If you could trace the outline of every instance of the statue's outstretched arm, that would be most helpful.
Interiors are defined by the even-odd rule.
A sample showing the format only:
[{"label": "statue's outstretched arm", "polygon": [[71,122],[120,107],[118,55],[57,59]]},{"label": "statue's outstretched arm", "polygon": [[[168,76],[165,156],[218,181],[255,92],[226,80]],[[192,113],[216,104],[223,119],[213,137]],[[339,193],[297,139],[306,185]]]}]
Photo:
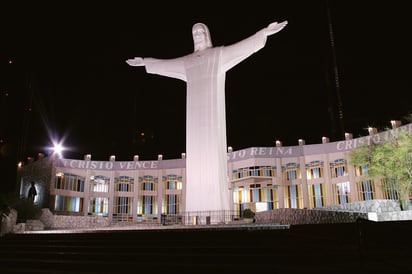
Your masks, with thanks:
[{"label": "statue's outstretched arm", "polygon": [[140,57],[135,57],[134,59],[130,59],[126,60],[126,63],[130,65],[131,66],[145,66],[144,59]]},{"label": "statue's outstretched arm", "polygon": [[267,28],[264,29],[267,36],[274,34],[282,30],[288,23],[287,21],[284,21],[280,23],[276,22],[269,24]]}]

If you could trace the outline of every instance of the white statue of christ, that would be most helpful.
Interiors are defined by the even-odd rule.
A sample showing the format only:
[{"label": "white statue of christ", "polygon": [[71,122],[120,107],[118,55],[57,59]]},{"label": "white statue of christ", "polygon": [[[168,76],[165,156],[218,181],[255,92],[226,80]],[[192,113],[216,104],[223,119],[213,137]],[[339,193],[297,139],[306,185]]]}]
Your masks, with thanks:
[{"label": "white statue of christ", "polygon": [[194,53],[172,59],[161,59],[137,57],[126,61],[130,66],[145,66],[146,72],[179,79],[187,82],[186,137],[186,181],[185,186],[186,190],[184,212],[203,211],[218,211],[231,209],[227,164],[226,116],[225,109],[225,75],[227,71],[254,53],[264,47],[267,37],[280,31],[287,25],[287,21],[279,23],[274,22],[248,38],[228,46],[213,47],[208,27],[204,24],[198,23],[193,26],[192,30],[194,45]]}]

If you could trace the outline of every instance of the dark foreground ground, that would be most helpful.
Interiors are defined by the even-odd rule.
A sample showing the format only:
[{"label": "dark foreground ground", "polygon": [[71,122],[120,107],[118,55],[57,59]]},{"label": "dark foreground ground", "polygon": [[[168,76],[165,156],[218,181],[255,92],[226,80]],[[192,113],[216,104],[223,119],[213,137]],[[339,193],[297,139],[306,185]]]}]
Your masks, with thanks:
[{"label": "dark foreground ground", "polygon": [[292,226],[288,229],[268,229],[263,227],[247,228],[211,228],[204,227],[193,229],[166,229],[107,231],[81,233],[19,234],[11,234],[0,238],[0,273],[178,273],[362,273],[412,273],[412,221],[384,222],[379,223],[364,221],[360,223],[316,225],[300,225]]}]

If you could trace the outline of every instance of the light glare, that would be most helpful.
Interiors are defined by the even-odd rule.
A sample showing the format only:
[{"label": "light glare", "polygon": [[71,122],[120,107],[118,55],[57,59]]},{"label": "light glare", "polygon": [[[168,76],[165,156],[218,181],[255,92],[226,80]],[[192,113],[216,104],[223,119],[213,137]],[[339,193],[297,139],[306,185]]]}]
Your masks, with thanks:
[{"label": "light glare", "polygon": [[64,149],[63,145],[61,143],[53,142],[53,153],[59,157],[62,157],[62,153]]}]

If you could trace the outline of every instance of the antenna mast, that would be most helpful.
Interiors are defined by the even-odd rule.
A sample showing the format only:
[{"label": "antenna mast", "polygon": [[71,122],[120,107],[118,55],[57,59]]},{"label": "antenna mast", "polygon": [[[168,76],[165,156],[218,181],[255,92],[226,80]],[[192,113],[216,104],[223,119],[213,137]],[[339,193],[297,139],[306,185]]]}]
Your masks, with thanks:
[{"label": "antenna mast", "polygon": [[327,9],[328,21],[329,35],[332,54],[332,58],[334,70],[334,75],[337,99],[338,115],[340,129],[340,133],[341,137],[343,137],[345,132],[344,122],[343,107],[342,99],[340,89],[339,75],[338,70],[334,38],[333,27],[330,10],[329,5],[329,1],[326,0]]}]

